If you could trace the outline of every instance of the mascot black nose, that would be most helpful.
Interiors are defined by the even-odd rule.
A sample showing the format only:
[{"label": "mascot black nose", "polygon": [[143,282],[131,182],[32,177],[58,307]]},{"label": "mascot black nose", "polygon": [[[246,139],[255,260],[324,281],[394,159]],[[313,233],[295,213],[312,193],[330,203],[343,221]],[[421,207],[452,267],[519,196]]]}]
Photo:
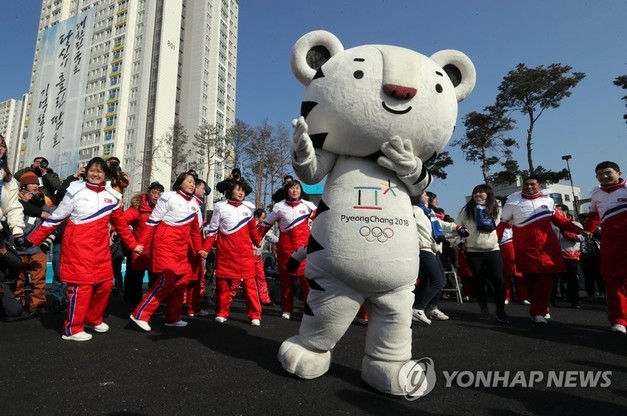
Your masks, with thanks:
[{"label": "mascot black nose", "polygon": [[408,100],[414,97],[417,93],[417,89],[414,88],[391,84],[385,84],[383,87],[385,94],[393,98],[401,100]]}]

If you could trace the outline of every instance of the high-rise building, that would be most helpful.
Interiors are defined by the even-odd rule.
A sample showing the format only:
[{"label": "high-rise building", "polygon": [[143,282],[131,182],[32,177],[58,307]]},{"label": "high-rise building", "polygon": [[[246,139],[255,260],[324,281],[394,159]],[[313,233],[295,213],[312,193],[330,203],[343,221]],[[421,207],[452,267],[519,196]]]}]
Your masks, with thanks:
[{"label": "high-rise building", "polygon": [[[22,147],[22,165],[28,165],[34,156],[51,154],[48,158],[52,167],[62,175],[70,174],[93,157],[115,155],[122,161],[122,168],[130,175],[132,182],[129,193],[143,191],[151,181],[158,180],[168,189],[174,173],[193,167],[210,186],[223,177],[225,167],[220,155],[200,156],[195,151],[194,134],[202,123],[215,126],[222,136],[235,120],[238,19],[239,0],[43,0],[30,89],[32,100],[29,106],[26,135]],[[168,138],[176,119],[180,122],[188,134],[187,150],[192,150],[185,166],[172,167],[172,139]],[[175,145],[174,153],[182,151]]]},{"label": "high-rise building", "polygon": [[4,136],[8,149],[8,163],[13,173],[17,168],[20,145],[20,139],[24,133],[24,124],[26,116],[26,104],[28,101],[28,94],[24,94],[21,100],[11,99],[0,103],[0,133]]}]

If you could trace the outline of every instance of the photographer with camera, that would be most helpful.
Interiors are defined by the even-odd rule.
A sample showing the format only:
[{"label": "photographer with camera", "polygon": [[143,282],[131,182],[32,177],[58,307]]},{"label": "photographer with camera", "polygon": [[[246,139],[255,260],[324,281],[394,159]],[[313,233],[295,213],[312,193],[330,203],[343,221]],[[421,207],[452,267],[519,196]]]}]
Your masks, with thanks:
[{"label": "photographer with camera", "polygon": [[[40,247],[16,242],[17,253],[20,257],[22,264],[14,294],[21,302],[24,307],[28,307],[30,316],[39,314],[46,302],[46,277],[47,257]],[[18,198],[24,209],[25,221],[25,236],[27,237],[43,223],[44,219],[51,215],[52,209],[46,203],[44,194],[40,191],[38,176],[33,172],[25,172],[20,179],[20,190],[18,194]],[[31,292],[27,295],[25,289],[28,280],[27,273],[30,277]],[[49,248],[52,243],[50,242],[45,247]]]},{"label": "photographer with camera", "polygon": [[107,165],[109,168],[111,176],[107,178],[110,182],[112,188],[121,193],[130,185],[130,177],[126,173],[122,171],[119,158],[112,156],[107,159]]},{"label": "photographer with camera", "polygon": [[34,158],[33,162],[30,167],[24,168],[15,173],[16,180],[19,181],[23,174],[27,172],[32,172],[39,178],[39,185],[44,187],[43,191],[46,196],[53,199],[55,194],[61,185],[61,181],[57,173],[55,173],[49,165],[49,161],[43,156],[39,156]]},{"label": "photographer with camera", "polygon": [[250,185],[241,177],[241,170],[238,168],[233,168],[230,175],[227,178],[215,185],[215,189],[220,193],[225,194],[230,184],[237,181],[241,181],[245,194],[245,196],[251,193],[252,189]]},{"label": "photographer with camera", "polygon": [[[123,287],[122,264],[127,254],[131,254],[124,252],[120,239],[116,232],[112,229],[111,234],[110,245],[112,262],[114,274],[114,280],[115,284],[113,289],[113,293],[119,293],[123,292]],[[109,171],[107,179],[113,189],[123,194],[125,189],[130,185],[130,176],[121,170],[119,157],[111,156],[106,161]]]}]

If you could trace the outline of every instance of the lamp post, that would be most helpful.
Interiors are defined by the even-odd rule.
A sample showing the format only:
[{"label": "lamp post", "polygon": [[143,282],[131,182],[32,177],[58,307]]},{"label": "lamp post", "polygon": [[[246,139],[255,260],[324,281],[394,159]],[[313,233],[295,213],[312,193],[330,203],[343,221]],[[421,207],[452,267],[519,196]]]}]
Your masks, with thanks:
[{"label": "lamp post", "polygon": [[570,155],[564,155],[561,159],[566,161],[569,180],[570,181],[571,189],[573,197],[573,205],[575,217],[578,217],[579,213],[578,211],[579,207],[578,206],[578,199],[575,193],[572,177],[570,168],[569,164],[569,160],[573,157]]}]

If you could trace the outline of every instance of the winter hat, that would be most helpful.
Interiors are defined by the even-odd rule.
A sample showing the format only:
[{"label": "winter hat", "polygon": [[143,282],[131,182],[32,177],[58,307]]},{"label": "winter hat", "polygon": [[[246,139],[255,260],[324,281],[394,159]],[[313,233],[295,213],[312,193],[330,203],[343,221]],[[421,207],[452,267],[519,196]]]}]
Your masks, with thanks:
[{"label": "winter hat", "polygon": [[29,184],[35,184],[39,186],[40,184],[38,176],[33,172],[30,171],[26,171],[20,178],[20,186],[23,187]]}]

